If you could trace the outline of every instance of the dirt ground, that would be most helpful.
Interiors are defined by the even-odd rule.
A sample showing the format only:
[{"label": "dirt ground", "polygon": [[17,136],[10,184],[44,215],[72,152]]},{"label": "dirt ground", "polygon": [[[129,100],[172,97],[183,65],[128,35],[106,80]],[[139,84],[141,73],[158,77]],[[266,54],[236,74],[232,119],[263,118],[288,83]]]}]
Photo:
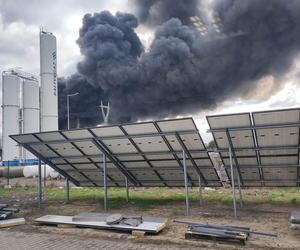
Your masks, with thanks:
[{"label": "dirt ground", "polygon": [[[157,216],[202,223],[236,225],[249,227],[253,230],[279,234],[277,238],[260,236],[253,234],[250,236],[245,246],[223,243],[217,243],[205,240],[194,241],[184,240],[184,234],[187,228],[185,225],[171,223],[159,234],[154,236],[150,235],[143,238],[137,238],[125,233],[103,230],[75,228],[61,228],[50,226],[42,226],[34,223],[34,219],[47,214],[60,215],[75,215],[80,212],[103,212],[102,200],[96,203],[92,201],[71,201],[70,205],[63,201],[48,201],[46,199],[42,209],[38,209],[35,194],[22,193],[18,192],[7,198],[0,198],[0,203],[6,203],[10,205],[21,209],[19,216],[24,216],[27,222],[26,225],[11,228],[10,231],[34,232],[57,234],[85,235],[87,239],[96,237],[99,238],[135,241],[166,245],[175,244],[188,247],[201,247],[205,249],[300,249],[300,231],[296,231],[289,228],[289,217],[292,210],[300,210],[299,205],[270,205],[266,204],[254,205],[247,205],[239,211],[238,218],[233,218],[233,213],[230,205],[212,204],[204,204],[201,206],[195,202],[191,203],[191,216],[184,216],[185,208],[184,203],[180,202],[167,205],[158,205],[150,210],[143,211],[139,210],[134,206],[134,202],[130,202],[125,207],[108,210],[109,212],[126,214],[131,215],[138,215]],[[259,190],[256,189],[252,192],[264,192],[264,189]],[[57,182],[56,185],[63,185],[63,182]]]}]

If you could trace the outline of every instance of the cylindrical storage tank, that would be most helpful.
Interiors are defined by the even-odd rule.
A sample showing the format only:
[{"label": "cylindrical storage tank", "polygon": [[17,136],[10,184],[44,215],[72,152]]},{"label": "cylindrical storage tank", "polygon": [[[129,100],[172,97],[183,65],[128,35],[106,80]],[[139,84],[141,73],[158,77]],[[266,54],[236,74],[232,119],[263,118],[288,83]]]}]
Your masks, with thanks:
[{"label": "cylindrical storage tank", "polygon": [[[35,80],[27,80],[27,79],[23,81],[23,133],[28,133],[39,132],[40,125],[39,122],[39,85],[37,81]],[[29,160],[36,159],[36,157],[32,154],[26,150],[24,150],[23,156],[23,160]]]},{"label": "cylindrical storage tank", "polygon": [[2,142],[3,146],[2,150],[2,159],[4,166],[7,161],[19,160],[20,155],[19,148],[16,142],[8,136],[14,134],[19,134],[20,132],[19,107],[20,109],[20,78],[16,75],[11,72],[4,72],[3,75],[2,88]]},{"label": "cylindrical storage tank", "polygon": [[8,167],[1,167],[0,170],[0,177],[4,177],[7,178],[9,174],[9,178],[13,178],[24,177],[23,172],[23,167],[19,166],[15,167],[9,167],[9,170]]},{"label": "cylindrical storage tank", "polygon": [[[23,173],[24,177],[28,178],[37,177],[39,173],[38,168],[39,170],[38,165],[31,165],[27,166],[24,166]],[[46,178],[50,177],[50,172],[53,171],[51,167],[47,165],[42,165],[41,170],[42,177],[46,177]]]},{"label": "cylindrical storage tank", "polygon": [[57,81],[57,58],[56,37],[52,33],[41,31],[40,34],[40,66],[41,88],[40,93],[41,107],[41,131],[47,131],[58,130],[58,97],[57,88],[58,90]]}]

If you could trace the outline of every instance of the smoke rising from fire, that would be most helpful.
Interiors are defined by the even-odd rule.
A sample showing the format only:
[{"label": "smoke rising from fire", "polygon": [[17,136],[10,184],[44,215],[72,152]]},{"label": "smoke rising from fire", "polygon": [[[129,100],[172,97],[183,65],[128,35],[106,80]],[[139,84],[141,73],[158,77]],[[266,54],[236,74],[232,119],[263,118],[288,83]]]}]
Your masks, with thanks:
[{"label": "smoke rising from fire", "polygon": [[[101,122],[100,112],[96,108],[102,99],[111,103],[111,122],[125,122],[148,118],[160,118],[188,114],[215,107],[224,100],[245,94],[256,87],[256,82],[270,74],[275,80],[288,72],[300,48],[300,1],[296,0],[285,1],[281,0],[225,0],[215,1],[210,7],[214,17],[209,23],[201,10],[201,4],[197,1],[165,1],[156,0],[148,1],[134,0],[137,18],[133,14],[117,13],[115,16],[106,11],[92,15],[88,14],[84,16],[77,43],[84,58],[78,65],[78,72],[70,77],[60,80],[60,125],[64,127],[65,119],[64,101],[66,94],[79,90],[80,94],[72,100],[72,117],[79,117],[82,126],[92,126]],[[143,25],[155,27],[155,35],[152,43],[146,53],[135,30],[139,26],[138,19]]]}]

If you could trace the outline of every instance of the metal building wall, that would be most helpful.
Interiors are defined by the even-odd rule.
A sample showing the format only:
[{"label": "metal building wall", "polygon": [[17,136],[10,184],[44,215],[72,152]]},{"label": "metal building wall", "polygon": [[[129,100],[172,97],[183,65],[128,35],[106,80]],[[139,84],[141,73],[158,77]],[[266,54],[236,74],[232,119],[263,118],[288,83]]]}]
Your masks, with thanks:
[{"label": "metal building wall", "polygon": [[4,73],[3,72],[2,91],[2,142],[3,144],[2,161],[7,161],[18,160],[20,156],[20,150],[16,142],[11,139],[9,135],[13,134],[17,134],[21,132],[20,129],[19,111],[20,107],[20,78],[16,75],[11,74],[8,72]]},{"label": "metal building wall", "polygon": [[58,109],[57,76],[57,60],[56,37],[52,33],[41,31],[40,34],[40,57],[41,83],[40,96],[41,104],[40,108],[41,116],[41,131],[49,131],[58,129]]}]

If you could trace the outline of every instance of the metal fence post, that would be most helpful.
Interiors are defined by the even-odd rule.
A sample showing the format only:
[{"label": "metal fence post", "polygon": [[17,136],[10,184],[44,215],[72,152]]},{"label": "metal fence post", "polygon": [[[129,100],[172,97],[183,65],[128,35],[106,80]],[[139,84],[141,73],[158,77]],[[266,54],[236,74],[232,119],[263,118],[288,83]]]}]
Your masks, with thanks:
[{"label": "metal fence post", "polygon": [[106,212],[107,210],[107,176],[106,161],[106,156],[107,155],[103,154],[103,176],[104,192],[104,208]]},{"label": "metal fence post", "polygon": [[241,187],[240,178],[238,174],[238,180],[239,194],[239,203],[241,209],[243,206],[243,201]]},{"label": "metal fence post", "polygon": [[199,188],[199,203],[201,207],[203,204],[202,188],[201,181],[201,177],[199,174],[198,178]]},{"label": "metal fence post", "polygon": [[7,172],[7,185],[9,188],[10,182],[9,178],[10,172],[10,161],[8,161]]},{"label": "metal fence post", "polygon": [[232,190],[233,200],[234,216],[236,219],[237,215],[236,203],[235,190],[235,185],[234,176],[233,165],[232,156],[231,147],[229,147],[229,153],[230,161],[231,177],[231,182]]},{"label": "metal fence post", "polygon": [[68,178],[66,178],[66,185],[67,199],[67,203],[71,202],[70,201],[70,183]]},{"label": "metal fence post", "polygon": [[38,165],[38,207],[41,208],[42,202],[42,176],[41,165],[41,161],[39,158]]},{"label": "metal fence post", "polygon": [[128,179],[125,175],[125,179],[126,193],[126,202],[129,202],[129,194],[128,183]]},{"label": "metal fence post", "polygon": [[184,150],[182,150],[183,156],[183,160],[184,176],[185,191],[186,205],[186,215],[188,216],[190,215],[189,198],[188,182],[187,177],[186,159],[186,155]]}]

